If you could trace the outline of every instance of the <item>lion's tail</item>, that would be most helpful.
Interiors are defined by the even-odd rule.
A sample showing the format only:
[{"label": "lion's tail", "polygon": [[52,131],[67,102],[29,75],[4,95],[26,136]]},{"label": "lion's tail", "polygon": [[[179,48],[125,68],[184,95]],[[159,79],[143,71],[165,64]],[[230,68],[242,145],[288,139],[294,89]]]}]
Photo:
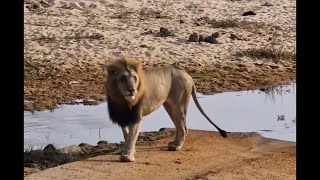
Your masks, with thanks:
[{"label": "lion's tail", "polygon": [[217,128],[217,129],[222,137],[227,137],[227,132],[218,127],[205,113],[201,107],[198,101],[196,94],[196,88],[194,83],[192,90],[192,96],[195,103],[198,109],[207,120],[216,128]]}]

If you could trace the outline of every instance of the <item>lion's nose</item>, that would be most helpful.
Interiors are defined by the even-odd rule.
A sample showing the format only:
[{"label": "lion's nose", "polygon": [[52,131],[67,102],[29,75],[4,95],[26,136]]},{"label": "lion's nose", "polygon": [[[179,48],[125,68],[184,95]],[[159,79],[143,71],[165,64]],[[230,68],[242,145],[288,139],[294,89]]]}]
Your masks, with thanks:
[{"label": "lion's nose", "polygon": [[132,93],[136,90],[133,89],[126,89],[131,93]]}]

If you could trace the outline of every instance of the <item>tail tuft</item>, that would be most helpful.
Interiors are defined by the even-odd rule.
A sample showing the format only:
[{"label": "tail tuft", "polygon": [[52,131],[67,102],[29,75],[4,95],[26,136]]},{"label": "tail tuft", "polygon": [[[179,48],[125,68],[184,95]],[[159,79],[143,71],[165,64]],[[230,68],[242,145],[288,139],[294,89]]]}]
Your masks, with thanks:
[{"label": "tail tuft", "polygon": [[227,132],[223,130],[220,129],[219,132],[222,137],[226,138],[227,136]]}]

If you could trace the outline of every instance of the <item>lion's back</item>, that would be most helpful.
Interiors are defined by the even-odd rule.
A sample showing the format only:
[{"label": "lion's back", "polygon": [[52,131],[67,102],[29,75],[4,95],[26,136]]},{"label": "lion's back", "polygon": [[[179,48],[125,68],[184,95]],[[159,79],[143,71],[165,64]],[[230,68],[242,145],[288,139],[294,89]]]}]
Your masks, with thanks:
[{"label": "lion's back", "polygon": [[179,88],[183,88],[183,86],[193,84],[193,80],[191,76],[185,71],[171,66],[167,66],[167,67],[156,68],[147,70],[145,72],[145,79],[146,87],[149,88],[153,89],[154,88],[158,88],[159,86],[163,86],[167,89],[171,89],[173,87],[178,86]]},{"label": "lion's back", "polygon": [[190,75],[189,75],[183,70],[177,69],[173,67],[167,66],[169,67],[165,67],[152,69],[146,71],[144,76],[145,80],[145,85],[144,108],[144,116],[150,113],[162,105],[168,98],[171,99],[171,97],[178,96],[182,92],[191,92],[193,85],[193,81]]}]

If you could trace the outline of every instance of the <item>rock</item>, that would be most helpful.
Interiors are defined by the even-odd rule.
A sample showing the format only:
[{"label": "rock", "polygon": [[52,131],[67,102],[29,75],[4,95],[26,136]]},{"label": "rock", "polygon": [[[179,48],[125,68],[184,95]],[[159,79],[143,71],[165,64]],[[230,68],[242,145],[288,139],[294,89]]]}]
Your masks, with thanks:
[{"label": "rock", "polygon": [[239,38],[234,34],[231,34],[230,37],[232,40]]},{"label": "rock", "polygon": [[117,151],[121,148],[119,147],[124,145],[120,145],[116,143],[109,143],[106,141],[99,141],[97,146],[94,147],[93,152],[93,153],[97,155],[101,154],[100,155],[113,152]]},{"label": "rock", "polygon": [[143,44],[141,45],[140,46],[140,47],[145,48],[147,48],[147,45]]},{"label": "rock", "polygon": [[54,0],[44,0],[49,4],[54,5],[55,4]]},{"label": "rock", "polygon": [[211,36],[207,36],[207,38],[206,36],[204,41],[209,43],[212,44],[219,44],[219,43],[215,38]]},{"label": "rock", "polygon": [[260,5],[262,6],[264,6],[269,7],[274,5],[269,2],[265,2]]},{"label": "rock", "polygon": [[48,2],[41,0],[40,3],[43,7],[47,8],[51,6]]},{"label": "rock", "polygon": [[261,62],[256,62],[258,63],[253,63],[255,66],[260,67],[265,64]]},{"label": "rock", "polygon": [[188,41],[193,42],[198,42],[199,40],[199,35],[198,34],[194,32],[195,33],[192,33],[189,37]]},{"label": "rock", "polygon": [[180,164],[183,163],[179,160],[175,161],[176,164]]},{"label": "rock", "polygon": [[85,154],[89,154],[94,150],[94,146],[91,145],[86,143],[83,143],[79,144],[80,149],[81,147],[82,152],[87,153]]},{"label": "rock", "polygon": [[270,65],[268,66],[272,69],[278,69],[280,67],[277,65]]},{"label": "rock", "polygon": [[164,17],[159,14],[154,17],[158,19]]},{"label": "rock", "polygon": [[99,146],[108,145],[110,143],[107,141],[100,141],[96,144]]},{"label": "rock", "polygon": [[68,4],[64,4],[59,8],[70,9],[74,9]]},{"label": "rock", "polygon": [[216,33],[212,33],[212,37],[216,38],[220,37],[220,36],[219,32],[214,32]]},{"label": "rock", "polygon": [[33,11],[38,9],[40,7],[39,4],[33,3],[32,3],[29,5],[25,7],[30,11]]},{"label": "rock", "polygon": [[164,37],[171,36],[172,34],[172,30],[171,32],[168,28],[160,27],[160,29],[159,36]]},{"label": "rock", "polygon": [[83,7],[80,6],[79,3],[77,3],[71,2],[70,5],[70,7],[75,8],[73,9],[83,10]]},{"label": "rock", "polygon": [[201,26],[201,23],[197,22],[193,23],[197,26]]},{"label": "rock", "polygon": [[197,21],[209,21],[211,19],[207,16],[203,16],[199,18],[198,17]]},{"label": "rock", "polygon": [[98,101],[92,100],[83,100],[83,105],[98,105],[99,104]]},{"label": "rock", "polygon": [[252,11],[248,11],[244,13],[243,12],[243,16],[255,15],[257,14]]},{"label": "rock", "polygon": [[182,20],[179,21],[181,25],[182,24],[185,22]]},{"label": "rock", "polygon": [[56,151],[57,149],[53,146],[55,145],[49,144],[42,150],[45,151]]},{"label": "rock", "polygon": [[93,3],[89,5],[89,8],[97,8],[97,5]]},{"label": "rock", "polygon": [[241,63],[237,64],[238,67],[246,67],[246,65]]},{"label": "rock", "polygon": [[69,146],[62,148],[59,150],[61,153],[68,154],[75,154],[80,153],[82,152],[81,148],[77,145],[72,145],[70,146]]},{"label": "rock", "polygon": [[40,149],[36,150],[33,150],[29,152],[29,155],[32,157],[43,157],[43,153],[44,154],[42,150]]},{"label": "rock", "polygon": [[232,40],[236,40],[234,39],[239,40],[243,40],[234,34],[231,34],[230,37]]},{"label": "rock", "polygon": [[160,33],[168,33],[169,31],[169,29],[168,28],[160,27]]},{"label": "rock", "polygon": [[266,33],[263,29],[259,29],[257,32],[259,33],[257,34],[264,35],[262,36],[266,35]]},{"label": "rock", "polygon": [[198,42],[202,42],[205,41],[205,36],[203,35],[199,35],[199,37]]},{"label": "rock", "polygon": [[143,33],[140,35],[146,35],[155,33],[151,30],[148,30]]},{"label": "rock", "polygon": [[145,134],[141,134],[138,138],[139,141],[147,142],[150,141],[155,141],[156,139],[156,137],[152,135]]}]

